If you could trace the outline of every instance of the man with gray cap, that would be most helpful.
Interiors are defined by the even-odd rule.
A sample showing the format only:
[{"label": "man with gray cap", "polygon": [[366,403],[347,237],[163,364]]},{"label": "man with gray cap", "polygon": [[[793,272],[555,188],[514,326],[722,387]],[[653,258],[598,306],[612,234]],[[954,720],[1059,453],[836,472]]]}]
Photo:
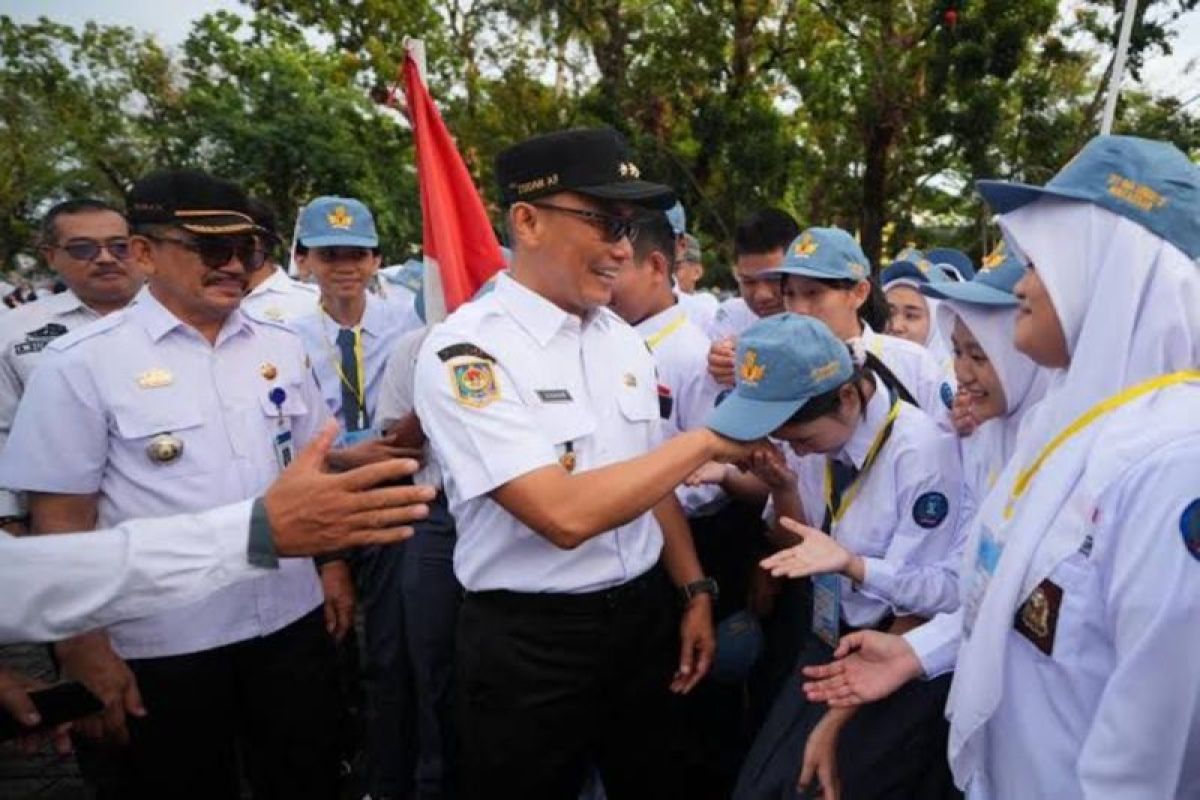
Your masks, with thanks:
[{"label": "man with gray cap", "polygon": [[[653,358],[639,335],[607,308],[619,270],[630,259],[644,209],[665,210],[673,200],[669,188],[641,180],[641,169],[618,133],[604,129],[566,131],[535,137],[499,153],[496,171],[514,253],[510,271],[498,277],[494,291],[462,307],[429,334],[417,360],[415,406],[443,474],[451,512],[459,523],[454,569],[466,592],[458,622],[458,709],[465,797],[576,797],[589,764],[596,764],[610,799],[672,796],[676,789],[669,691],[689,692],[707,671],[713,650],[711,606],[716,583],[703,577],[674,488],[707,459],[734,460],[748,450],[705,430],[689,431],[660,445],[662,425]],[[672,596],[673,583],[685,607],[681,619]]]}]

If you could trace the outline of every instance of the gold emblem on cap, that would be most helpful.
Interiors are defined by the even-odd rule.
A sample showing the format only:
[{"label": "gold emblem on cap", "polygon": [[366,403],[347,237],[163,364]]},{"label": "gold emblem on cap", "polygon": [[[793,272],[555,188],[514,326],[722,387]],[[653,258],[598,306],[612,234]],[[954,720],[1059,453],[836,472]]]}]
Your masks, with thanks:
[{"label": "gold emblem on cap", "polygon": [[623,162],[618,166],[618,171],[621,177],[633,178],[635,179],[640,178],[640,170],[633,162]]},{"label": "gold emblem on cap", "polygon": [[1109,173],[1107,184],[1109,194],[1116,198],[1134,206],[1144,212],[1153,211],[1167,204],[1166,198],[1148,186],[1116,173]]},{"label": "gold emblem on cap", "polygon": [[625,386],[630,387],[637,387],[637,381],[636,377],[631,373],[625,373],[623,377],[623,382]]},{"label": "gold emblem on cap", "polygon": [[167,464],[176,461],[182,454],[184,447],[183,441],[170,433],[164,433],[156,436],[150,441],[146,448],[147,455],[152,462],[160,464]]},{"label": "gold emblem on cap", "polygon": [[747,350],[744,356],[739,370],[739,374],[743,383],[752,386],[757,384],[765,376],[765,365],[758,364],[757,354],[755,350]]},{"label": "gold emblem on cap", "polygon": [[165,387],[172,384],[174,379],[172,373],[167,370],[158,368],[145,371],[138,376],[137,380],[138,386],[144,389]]},{"label": "gold emblem on cap", "polygon": [[808,257],[813,255],[818,249],[818,245],[810,233],[805,232],[793,248],[793,255],[800,257]]},{"label": "gold emblem on cap", "polygon": [[815,382],[823,381],[837,374],[840,368],[839,362],[835,359],[823,365],[813,368],[810,372],[810,379]]},{"label": "gold emblem on cap", "polygon": [[566,451],[560,456],[559,461],[563,468],[569,472],[573,472],[577,465],[577,457],[574,451]]},{"label": "gold emblem on cap", "polygon": [[982,260],[980,272],[987,272],[992,270],[999,266],[1006,258],[1006,247],[1005,243],[1002,239],[993,250]]},{"label": "gold emblem on cap", "polygon": [[264,379],[270,381],[275,379],[278,375],[278,371],[275,365],[269,362],[265,362],[260,365],[260,373]]},{"label": "gold emblem on cap", "polygon": [[331,213],[327,215],[327,221],[331,227],[342,230],[349,229],[353,223],[353,218],[348,212],[345,206],[339,204]]}]

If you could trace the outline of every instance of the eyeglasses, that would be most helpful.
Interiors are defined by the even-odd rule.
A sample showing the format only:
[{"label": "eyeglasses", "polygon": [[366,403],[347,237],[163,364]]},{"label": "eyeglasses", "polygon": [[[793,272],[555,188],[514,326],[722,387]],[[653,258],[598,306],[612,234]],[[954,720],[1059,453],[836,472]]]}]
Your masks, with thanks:
[{"label": "eyeglasses", "polygon": [[146,234],[146,238],[159,242],[170,243],[197,254],[204,265],[210,269],[218,269],[227,265],[236,257],[247,272],[256,271],[266,262],[266,252],[256,237],[249,235],[227,236],[206,236],[188,240],[172,237]]},{"label": "eyeglasses", "polygon": [[555,211],[573,216],[599,229],[605,242],[611,244],[618,242],[627,237],[632,244],[636,240],[640,231],[640,220],[636,218],[608,214],[580,209],[572,208],[546,203],[529,203],[534,207],[546,210]]},{"label": "eyeglasses", "polygon": [[98,258],[102,251],[107,250],[109,254],[119,261],[125,261],[130,256],[129,239],[122,237],[101,241],[90,239],[73,239],[63,245],[50,245],[51,248],[64,250],[71,258],[79,261],[90,262]]}]

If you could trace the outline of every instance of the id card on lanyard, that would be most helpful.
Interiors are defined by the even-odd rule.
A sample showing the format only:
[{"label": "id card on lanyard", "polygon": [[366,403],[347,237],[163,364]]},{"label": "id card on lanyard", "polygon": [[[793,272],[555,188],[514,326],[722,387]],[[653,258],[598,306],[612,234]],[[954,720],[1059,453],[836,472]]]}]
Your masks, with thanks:
[{"label": "id card on lanyard", "polygon": [[286,391],[281,387],[273,387],[268,394],[268,399],[276,407],[277,431],[272,437],[275,456],[280,470],[286,469],[293,459],[294,455],[294,446],[292,433],[283,412],[283,405],[287,396]]},{"label": "id card on lanyard", "polygon": [[[844,487],[840,497],[834,498],[833,467],[827,457],[825,482],[826,516],[822,531],[834,537],[834,526],[842,519],[857,496],[864,480],[890,436],[900,409],[900,401],[893,397],[892,404],[885,422],[869,448],[861,469],[849,486]],[[837,573],[824,573],[813,576],[813,611],[811,630],[825,643],[836,650],[840,637],[841,617],[841,575]]]}]

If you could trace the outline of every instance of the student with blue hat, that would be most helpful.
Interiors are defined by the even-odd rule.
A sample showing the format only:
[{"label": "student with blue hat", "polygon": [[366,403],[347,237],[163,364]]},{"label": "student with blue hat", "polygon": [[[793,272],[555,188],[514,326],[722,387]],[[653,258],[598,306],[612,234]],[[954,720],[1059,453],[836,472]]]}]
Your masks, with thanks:
[{"label": "student with blue hat", "polygon": [[1028,266],[1014,290],[1019,301],[1013,343],[1036,363],[1061,373],[1018,432],[1011,459],[967,527],[961,613],[936,619],[901,638],[864,633],[852,636],[838,652],[845,660],[810,671],[809,697],[839,705],[877,698],[912,677],[956,670],[947,710],[950,721],[949,758],[957,785],[971,797],[1192,797],[1200,794],[1200,639],[1189,634],[1200,606],[1200,270],[1200,169],[1170,144],[1132,137],[1097,136],[1044,187],[985,180],[979,184],[1013,253]]},{"label": "student with blue hat", "polygon": [[931,263],[940,267],[952,280],[960,282],[970,281],[975,277],[976,269],[970,257],[960,250],[952,248],[932,248],[926,252],[925,256]]},{"label": "student with blue hat", "polygon": [[[886,333],[912,342],[927,349],[941,367],[949,368],[949,348],[934,321],[938,302],[922,294],[921,289],[924,285],[946,282],[950,280],[942,268],[921,256],[915,259],[904,258],[902,253],[881,273],[881,286],[890,311]],[[905,251],[910,254],[916,251]]]},{"label": "student with blue hat", "polygon": [[[776,577],[802,579],[811,596],[809,616],[792,621],[805,632],[797,667],[825,662],[841,636],[856,629],[904,629],[913,615],[926,618],[957,606],[959,464],[955,440],[896,393],[824,323],[813,317],[787,313],[759,321],[744,332],[738,343],[738,379],[734,390],[709,417],[708,426],[725,437],[749,442],[768,436],[789,448],[787,454],[769,445],[759,447],[747,462],[772,493],[765,515],[776,528],[799,543],[761,562]],[[886,704],[859,714],[847,736],[862,745],[842,751],[841,780],[853,797],[870,787],[910,785],[943,759],[937,728],[948,682],[915,682]],[[741,772],[735,798],[778,797],[795,786],[803,765],[805,784],[819,765],[819,779],[827,788],[832,755],[824,749],[850,717],[806,701],[796,680],[786,680]],[[902,745],[908,753],[903,759],[894,757]]]},{"label": "student with blue hat", "polygon": [[873,365],[901,394],[947,428],[954,389],[944,371],[923,347],[897,337],[876,333],[862,318],[872,289],[869,262],[856,241],[844,230],[832,228],[809,228],[793,241],[786,251],[783,263],[772,273],[782,277],[782,291],[787,311],[814,316],[826,323],[842,341],[861,340],[868,354],[879,363]]}]

